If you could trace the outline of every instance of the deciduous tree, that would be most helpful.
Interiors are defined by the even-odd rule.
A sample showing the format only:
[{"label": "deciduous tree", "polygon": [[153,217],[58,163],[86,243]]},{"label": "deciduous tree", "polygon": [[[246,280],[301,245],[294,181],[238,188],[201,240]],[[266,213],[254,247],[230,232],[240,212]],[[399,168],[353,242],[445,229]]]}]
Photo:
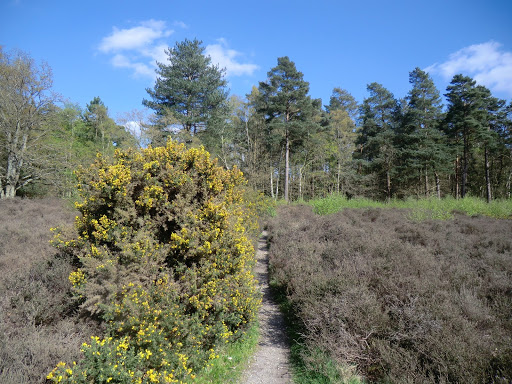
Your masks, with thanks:
[{"label": "deciduous tree", "polygon": [[13,52],[7,53],[0,50],[0,157],[2,161],[0,168],[0,198],[13,198],[18,190],[34,180],[34,176],[29,170],[32,163],[30,153],[45,134],[44,123],[53,110],[57,96],[51,92],[52,84],[52,72],[50,67],[46,64],[37,65],[29,55],[21,52]]}]

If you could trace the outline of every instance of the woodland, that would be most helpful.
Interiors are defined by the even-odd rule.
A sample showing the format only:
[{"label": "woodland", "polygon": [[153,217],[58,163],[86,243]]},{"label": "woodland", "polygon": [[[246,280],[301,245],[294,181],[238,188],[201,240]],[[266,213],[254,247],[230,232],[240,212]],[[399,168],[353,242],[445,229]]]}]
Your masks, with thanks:
[{"label": "woodland", "polygon": [[237,166],[244,174],[250,186],[270,197],[287,201],[306,200],[336,193],[352,197],[362,196],[378,200],[450,196],[462,198],[468,195],[485,199],[510,198],[512,177],[511,136],[512,104],[494,97],[489,90],[463,74],[455,75],[442,97],[428,73],[416,67],[409,74],[410,91],[398,98],[378,82],[367,84],[368,96],[360,105],[344,88],[335,87],[327,105],[309,95],[309,84],[290,58],[281,56],[262,82],[243,98],[228,93],[224,70],[213,65],[199,40],[184,40],[168,50],[168,62],[158,63],[157,80],[142,103],[152,114],[126,116],[123,126],[113,120],[100,97],[94,97],[85,107],[60,101],[62,97],[52,93],[52,69],[46,64],[37,65],[28,54],[17,52],[2,52],[0,62],[1,89],[0,140],[0,198],[19,196],[72,196],[75,192],[73,170],[93,162],[97,152],[111,156],[116,149],[164,145],[169,138],[193,147],[204,146],[226,170]]}]

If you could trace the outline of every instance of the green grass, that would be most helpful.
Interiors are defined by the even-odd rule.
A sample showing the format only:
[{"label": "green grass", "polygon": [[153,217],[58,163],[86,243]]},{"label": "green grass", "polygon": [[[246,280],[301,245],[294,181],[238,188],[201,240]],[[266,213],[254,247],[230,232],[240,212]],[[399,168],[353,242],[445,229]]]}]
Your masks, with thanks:
[{"label": "green grass", "polygon": [[238,383],[240,378],[250,359],[254,353],[259,339],[259,326],[256,322],[240,339],[231,344],[226,345],[226,348],[218,352],[219,358],[215,359],[210,366],[205,368],[198,374],[194,383],[205,384],[217,384]]},{"label": "green grass", "polygon": [[392,200],[388,202],[379,202],[364,198],[347,199],[344,195],[332,195],[328,197],[309,201],[308,204],[312,205],[315,212],[322,215],[334,213],[342,210],[346,208],[399,208],[411,210],[409,217],[414,220],[435,219],[448,219],[452,218],[455,212],[461,212],[471,216],[476,215],[481,215],[504,219],[508,219],[512,218],[512,199],[506,200],[494,200],[489,203],[482,199],[471,197],[467,197],[463,199],[456,199],[449,197],[440,200],[435,198],[423,199]]}]

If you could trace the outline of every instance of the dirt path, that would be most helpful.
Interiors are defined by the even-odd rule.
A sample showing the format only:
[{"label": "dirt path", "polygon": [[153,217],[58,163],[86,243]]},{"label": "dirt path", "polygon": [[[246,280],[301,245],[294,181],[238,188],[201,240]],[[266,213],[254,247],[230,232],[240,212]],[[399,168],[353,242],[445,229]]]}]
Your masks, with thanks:
[{"label": "dirt path", "polygon": [[257,257],[257,263],[255,271],[258,280],[263,294],[262,306],[259,313],[259,320],[261,333],[258,348],[250,363],[248,368],[245,373],[241,382],[243,384],[282,384],[291,382],[291,377],[289,367],[289,348],[285,332],[284,320],[277,305],[273,300],[268,282],[268,269],[267,232],[264,230],[258,242]]}]

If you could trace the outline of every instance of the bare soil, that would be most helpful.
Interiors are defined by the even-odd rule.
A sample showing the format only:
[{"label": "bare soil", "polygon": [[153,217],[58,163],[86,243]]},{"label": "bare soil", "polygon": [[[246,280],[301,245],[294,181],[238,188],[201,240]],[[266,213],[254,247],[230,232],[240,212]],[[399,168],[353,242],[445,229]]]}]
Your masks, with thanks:
[{"label": "bare soil", "polygon": [[285,329],[284,319],[274,299],[269,285],[268,268],[268,263],[267,232],[264,230],[258,242],[257,257],[256,274],[263,296],[262,305],[258,316],[261,332],[258,348],[243,377],[242,384],[282,384],[291,382],[289,362],[289,357],[290,351]]}]

